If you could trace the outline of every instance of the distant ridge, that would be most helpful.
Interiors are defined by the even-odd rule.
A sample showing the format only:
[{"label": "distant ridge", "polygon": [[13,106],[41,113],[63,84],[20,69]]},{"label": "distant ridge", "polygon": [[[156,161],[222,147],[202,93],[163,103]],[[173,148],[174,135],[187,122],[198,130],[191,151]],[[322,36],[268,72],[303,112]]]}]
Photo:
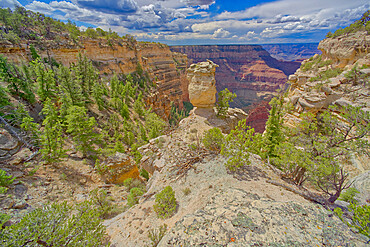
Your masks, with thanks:
[{"label": "distant ridge", "polygon": [[301,61],[305,59],[309,58],[316,54],[322,54],[320,53],[322,52],[317,49],[318,45],[318,43],[284,43],[280,44],[263,44],[261,45],[265,50],[269,52],[271,56],[279,60],[288,61]]}]

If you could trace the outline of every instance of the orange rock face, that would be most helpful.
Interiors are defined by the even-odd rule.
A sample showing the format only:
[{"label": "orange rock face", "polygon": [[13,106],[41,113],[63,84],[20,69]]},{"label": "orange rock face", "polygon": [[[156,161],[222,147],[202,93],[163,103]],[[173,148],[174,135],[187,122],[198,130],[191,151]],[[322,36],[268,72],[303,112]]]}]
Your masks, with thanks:
[{"label": "orange rock face", "polygon": [[[178,106],[182,107],[182,102],[188,98],[187,93],[187,83],[186,78],[187,56],[179,53],[175,54],[171,52],[168,46],[163,44],[138,42],[124,39],[120,40],[108,41],[104,39],[91,39],[85,38],[80,40],[78,46],[67,39],[60,41],[57,45],[49,43],[44,45],[44,50],[36,49],[42,58],[52,57],[57,61],[67,66],[71,63],[76,62],[78,53],[80,52],[88,57],[99,70],[102,75],[111,75],[113,72],[126,74],[134,72],[139,63],[144,71],[148,72],[152,81],[156,83],[157,88],[150,94],[146,100],[155,111],[165,119],[169,116],[171,106],[170,101],[174,102]],[[0,54],[5,55],[10,61],[19,62],[23,60],[30,60],[29,47],[31,41],[25,41],[17,46],[5,43],[0,44]]]}]

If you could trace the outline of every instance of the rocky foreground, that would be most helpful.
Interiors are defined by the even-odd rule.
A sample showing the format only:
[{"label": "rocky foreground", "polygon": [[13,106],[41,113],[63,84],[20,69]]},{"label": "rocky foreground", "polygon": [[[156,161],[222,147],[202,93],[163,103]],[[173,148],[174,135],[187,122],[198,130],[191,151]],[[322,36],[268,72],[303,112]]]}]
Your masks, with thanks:
[{"label": "rocky foreground", "polygon": [[[142,150],[145,154],[144,159],[154,172],[147,186],[147,192],[136,205],[125,212],[105,222],[113,246],[147,246],[151,243],[148,237],[148,231],[159,228],[163,224],[168,225],[168,230],[158,246],[366,246],[366,238],[354,233],[330,211],[317,204],[313,203],[286,189],[272,184],[276,182],[291,186],[283,181],[256,156],[251,157],[251,164],[233,172],[228,171],[224,165],[226,159],[219,155],[210,153],[202,149],[193,150],[189,146],[189,142],[182,141],[184,136],[197,136],[196,132],[192,130],[198,125],[204,125],[204,119],[193,114],[187,121],[183,121],[177,131],[150,141]],[[170,218],[165,220],[158,219],[153,209],[155,201],[155,195],[168,185],[174,189],[177,201],[177,207],[176,214]]]}]

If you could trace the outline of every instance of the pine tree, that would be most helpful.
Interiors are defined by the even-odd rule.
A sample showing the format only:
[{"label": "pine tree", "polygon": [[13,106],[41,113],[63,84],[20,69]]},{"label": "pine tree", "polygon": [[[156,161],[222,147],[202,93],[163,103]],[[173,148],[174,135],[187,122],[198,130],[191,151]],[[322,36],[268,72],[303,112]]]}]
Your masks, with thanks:
[{"label": "pine tree", "polygon": [[66,151],[64,150],[64,146],[65,138],[63,134],[61,120],[59,116],[58,111],[56,107],[48,97],[45,101],[44,106],[42,113],[45,117],[43,124],[44,128],[41,135],[40,139],[41,147],[40,151],[44,160],[48,163],[55,163],[61,160],[65,155]]},{"label": "pine tree", "polygon": [[38,86],[37,93],[39,96],[41,101],[45,101],[47,98],[52,99],[56,99],[57,97],[57,89],[54,72],[53,71],[48,69],[40,60],[41,59],[38,59],[31,63],[34,68],[34,69],[36,76],[36,81]]},{"label": "pine tree", "polygon": [[87,112],[85,107],[75,106],[71,106],[68,110],[68,115],[66,116],[67,128],[67,133],[71,134],[73,140],[77,146],[77,150],[81,151],[85,157],[89,152],[95,152],[94,145],[98,143],[99,139],[99,135],[95,130],[96,126],[96,122],[94,117],[88,117]]},{"label": "pine tree", "polygon": [[71,73],[70,69],[66,68],[68,67],[61,66],[58,72],[58,77],[60,81],[59,81],[65,96],[64,100],[63,98],[63,103],[67,106],[74,105],[76,106],[80,106],[84,105],[82,91],[80,85],[76,83],[75,82]]},{"label": "pine tree", "polygon": [[92,93],[93,85],[97,82],[98,78],[98,74],[91,61],[84,55],[83,57],[81,53],[79,53],[75,67],[73,68],[75,75],[76,83],[79,84],[83,94],[84,98],[88,101],[91,94]]}]

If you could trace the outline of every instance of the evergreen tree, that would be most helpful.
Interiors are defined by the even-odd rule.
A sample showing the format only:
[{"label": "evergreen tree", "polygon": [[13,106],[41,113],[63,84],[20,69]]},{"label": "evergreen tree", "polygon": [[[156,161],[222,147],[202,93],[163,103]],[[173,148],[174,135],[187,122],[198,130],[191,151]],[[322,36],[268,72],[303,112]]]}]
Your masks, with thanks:
[{"label": "evergreen tree", "polygon": [[44,160],[48,163],[55,163],[61,160],[65,156],[65,152],[64,147],[65,138],[63,134],[61,120],[59,116],[58,111],[56,107],[48,97],[45,101],[44,106],[42,113],[45,117],[43,124],[44,128],[41,135],[40,139],[41,147],[40,151]]},{"label": "evergreen tree", "polygon": [[349,185],[347,181],[348,174],[346,173],[342,164],[344,159],[354,152],[368,154],[368,142],[366,138],[370,131],[370,114],[363,111],[359,108],[349,106],[343,109],[334,109],[340,112],[340,118],[332,112],[326,111],[316,116],[311,113],[306,113],[301,116],[302,121],[291,133],[288,140],[277,146],[276,151],[276,157],[272,162],[283,169],[286,173],[286,177],[292,179],[296,184],[301,185],[308,179],[318,186],[322,191],[329,195],[329,202],[334,202]]},{"label": "evergreen tree", "polygon": [[57,97],[57,89],[54,72],[51,70],[47,69],[47,67],[40,60],[40,59],[35,60],[37,61],[32,62],[36,76],[36,80],[38,87],[37,92],[41,100],[41,101],[45,101],[47,98],[52,99],[56,99]]},{"label": "evergreen tree", "polygon": [[92,92],[93,86],[97,82],[98,78],[98,74],[92,63],[85,55],[83,56],[79,53],[75,67],[73,68],[75,75],[76,83],[79,84],[83,95],[86,101],[87,100],[88,101],[90,96]]},{"label": "evergreen tree", "polygon": [[81,106],[84,105],[82,91],[80,85],[76,83],[75,82],[71,73],[70,69],[66,68],[68,67],[61,66],[58,72],[58,76],[60,84],[64,93],[63,103],[67,106],[73,105],[77,106]]},{"label": "evergreen tree", "polygon": [[274,98],[270,101],[271,108],[268,120],[267,119],[266,126],[264,136],[263,135],[264,150],[266,153],[267,157],[276,157],[275,150],[276,146],[278,146],[284,139],[284,135],[282,130],[283,126],[283,115],[282,111],[283,103],[282,99]]},{"label": "evergreen tree", "polygon": [[227,112],[229,107],[229,103],[234,101],[233,100],[235,97],[236,99],[236,94],[229,91],[228,88],[225,88],[225,89],[219,92],[218,95],[218,101],[216,105],[217,112],[217,116],[222,117],[222,118],[226,117]]},{"label": "evergreen tree", "polygon": [[88,117],[87,112],[85,107],[75,106],[71,106],[68,110],[68,115],[66,116],[67,128],[67,133],[71,134],[72,138],[74,142],[77,146],[77,150],[80,150],[85,157],[89,152],[95,152],[94,144],[98,143],[99,139],[99,135],[95,130],[96,126],[96,122],[94,117]]}]

